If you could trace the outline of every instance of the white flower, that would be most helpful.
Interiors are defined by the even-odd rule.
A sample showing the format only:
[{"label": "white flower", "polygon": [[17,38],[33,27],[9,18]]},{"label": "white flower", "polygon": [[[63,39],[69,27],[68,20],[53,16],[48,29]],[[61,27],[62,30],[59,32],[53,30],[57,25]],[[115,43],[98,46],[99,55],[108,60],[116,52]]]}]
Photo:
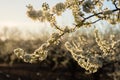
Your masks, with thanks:
[{"label": "white flower", "polygon": [[31,56],[30,54],[25,54],[23,59],[24,59],[25,62],[30,62],[32,57]]},{"label": "white flower", "polygon": [[94,10],[94,6],[92,1],[90,0],[88,0],[84,2],[83,7],[83,11],[87,13],[90,13],[93,8]]},{"label": "white flower", "polygon": [[65,7],[64,3],[60,3],[56,4],[53,8],[53,12],[58,15],[62,15],[60,14],[65,11]]},{"label": "white flower", "polygon": [[32,8],[34,7],[30,4],[27,6],[26,7],[30,10],[34,9]]},{"label": "white flower", "polygon": [[42,61],[47,58],[47,55],[48,51],[46,50],[42,50],[41,47],[39,49],[35,50],[34,54],[36,55],[40,55],[34,58],[38,58],[41,62]]},{"label": "white flower", "polygon": [[23,49],[19,48],[18,48],[14,50],[15,55],[18,57],[23,58],[23,56],[25,53]]},{"label": "white flower", "polygon": [[36,10],[32,9],[31,9],[27,11],[27,16],[33,19],[34,20],[36,20],[38,18],[38,14]]},{"label": "white flower", "polygon": [[43,11],[44,9],[45,11],[49,9],[49,6],[46,2],[42,4]]}]

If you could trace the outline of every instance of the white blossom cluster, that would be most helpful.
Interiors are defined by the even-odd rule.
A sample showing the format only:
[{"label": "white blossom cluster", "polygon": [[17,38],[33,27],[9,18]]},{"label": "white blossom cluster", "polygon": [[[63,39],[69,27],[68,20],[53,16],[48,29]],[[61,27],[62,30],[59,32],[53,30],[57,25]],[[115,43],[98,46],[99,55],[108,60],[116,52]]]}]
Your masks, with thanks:
[{"label": "white blossom cluster", "polygon": [[92,1],[90,0],[88,0],[84,2],[83,5],[83,11],[87,12],[85,13],[89,13],[93,10],[91,9],[94,9],[94,5]]},{"label": "white blossom cluster", "polygon": [[50,44],[48,45],[53,44],[58,44],[59,42],[59,40],[55,40],[59,38],[60,34],[58,33],[53,33],[50,38],[50,40],[49,38],[47,42]]},{"label": "white blossom cluster", "polygon": [[46,59],[48,51],[48,47],[47,49],[48,45],[46,43],[44,44],[42,44],[40,48],[36,49],[34,53],[33,54],[29,54],[24,51],[23,49],[19,48],[14,50],[15,55],[21,59],[22,59],[26,62],[33,63],[37,63],[35,62],[41,61],[45,59]]},{"label": "white blossom cluster", "polygon": [[97,69],[101,68],[103,64],[101,59],[101,56],[95,52],[98,52],[93,48],[91,48],[93,44],[92,44],[88,42],[87,42],[86,38],[85,38],[82,36],[81,36],[76,40],[72,40],[72,42],[66,42],[65,47],[66,45],[66,47],[71,53],[73,57],[81,67],[88,71],[90,73],[94,73],[98,70]]},{"label": "white blossom cluster", "polygon": [[70,9],[72,12],[74,18],[75,24],[79,24],[79,28],[80,27],[84,25],[88,25],[91,23],[92,24],[90,20],[89,21],[89,17],[87,22],[87,24],[84,23],[84,22],[86,19],[86,14],[90,13],[94,15],[95,18],[96,16],[96,18],[101,20],[105,20],[111,23],[111,24],[115,24],[120,22],[120,13],[119,9],[120,10],[119,6],[120,2],[116,0],[108,0],[108,2],[112,2],[114,4],[110,4],[116,7],[116,9],[112,10],[108,8],[103,8],[103,7],[105,0],[66,0],[63,4],[63,2],[58,3],[54,6],[51,9],[49,6],[46,2],[42,4],[42,9],[38,10],[35,10],[32,5],[28,5],[27,8],[28,8],[27,15],[34,20],[38,20],[42,22],[47,21],[51,24],[52,27],[57,27],[56,29],[60,30],[61,31],[63,30],[58,29],[59,25],[58,27],[56,20],[56,15],[60,16],[64,12],[66,11],[64,10]]},{"label": "white blossom cluster", "polygon": [[55,18],[52,13],[50,13],[49,9],[49,5],[47,3],[43,3],[42,8],[41,10],[35,10],[32,5],[28,5],[27,8],[28,8],[27,15],[34,20],[38,20],[42,22],[47,21],[51,22],[55,22]]},{"label": "white blossom cluster", "polygon": [[60,3],[56,4],[53,8],[53,13],[58,14],[56,15],[61,15],[65,10],[66,8],[64,3]]},{"label": "white blossom cluster", "polygon": [[102,39],[99,35],[98,30],[95,30],[95,35],[96,41],[98,45],[103,52],[102,57],[106,59],[105,60],[108,62],[113,61],[119,61],[120,60],[120,56],[119,52],[120,52],[119,48],[120,44],[120,40],[114,40],[115,36],[116,35],[110,35],[109,39],[111,40],[106,40]]},{"label": "white blossom cluster", "polygon": [[39,48],[34,51],[34,53],[30,54],[29,54],[22,49],[20,48],[15,49],[14,51],[15,55],[21,59],[22,59],[26,62],[33,63],[35,63],[39,61],[42,61],[47,58],[47,56],[49,52],[48,53],[49,50],[52,46],[52,44],[57,44],[55,45],[59,44],[59,40],[55,40],[59,38],[60,35],[61,37],[61,34],[57,33],[53,33],[50,38],[50,39],[47,40],[47,43],[42,44]]},{"label": "white blossom cluster", "polygon": [[72,10],[72,13],[74,17],[76,23],[80,23],[81,22],[83,18],[80,16],[84,16],[84,15],[80,8],[80,4],[81,4],[79,0],[66,0],[65,4],[67,5],[65,6]]},{"label": "white blossom cluster", "polygon": [[[81,67],[88,71],[89,73],[93,73],[97,72],[97,70],[108,63],[119,61],[120,61],[120,52],[119,54],[120,50],[119,48],[120,46],[120,39],[116,40],[115,37],[115,35],[110,35],[110,37],[106,39],[105,37],[104,41],[102,37],[100,37],[100,34],[99,34],[97,29],[95,29],[94,35],[95,33],[95,38],[92,42],[90,39],[89,41],[87,37],[82,35],[78,36],[78,38],[74,39],[73,39],[65,44],[66,48],[70,51],[73,57]],[[95,42],[96,40],[96,44]]]},{"label": "white blossom cluster", "polygon": [[[107,0],[109,3],[109,1],[112,2],[112,5],[115,6],[115,9],[105,8],[103,8],[105,0],[66,0],[65,2],[61,2],[56,4],[56,5],[51,8],[49,6],[46,2],[42,4],[42,8],[39,10],[35,10],[32,5],[28,5],[27,8],[28,8],[27,13],[28,17],[29,17],[34,20],[39,20],[40,22],[44,22],[46,21],[50,23],[51,27],[52,27],[59,31],[58,32],[51,35],[50,39],[47,40],[46,43],[41,46],[39,47],[41,48],[36,49],[33,54],[29,54],[24,51],[25,50],[18,48],[19,49],[15,49],[14,53],[20,58],[24,60],[26,62],[34,63],[35,62],[44,60],[47,56],[49,50],[49,46],[50,48],[52,44],[58,44],[61,37],[67,33],[71,33],[75,31],[83,26],[87,26],[91,27],[91,24],[93,24],[100,20],[105,20],[111,23],[112,24],[116,24],[120,22],[120,0]],[[120,55],[118,55],[119,51],[118,50],[118,44],[120,44],[120,41],[118,40],[116,41],[111,38],[113,38],[112,36],[110,37],[111,39],[109,43],[107,40],[102,40],[99,35],[97,29],[95,32],[95,36],[96,42],[98,46],[97,47],[101,49],[98,49],[104,52],[100,54],[99,55],[95,47],[89,46],[87,45],[89,44],[93,45],[93,44],[88,42],[87,39],[79,37],[79,39],[75,41],[73,40],[72,42],[68,42],[65,44],[66,48],[70,51],[73,57],[78,63],[80,66],[84,68],[91,73],[93,73],[95,72],[104,65],[102,60],[100,59],[104,59],[108,60],[108,62],[120,59]],[[75,25],[73,25],[73,28],[69,28],[69,26],[63,26],[64,28],[62,29],[57,23],[56,18],[57,16],[61,16],[64,11],[68,9],[71,10],[74,18]],[[91,18],[94,18],[95,21],[91,21]],[[89,12],[89,16],[88,14]]]}]

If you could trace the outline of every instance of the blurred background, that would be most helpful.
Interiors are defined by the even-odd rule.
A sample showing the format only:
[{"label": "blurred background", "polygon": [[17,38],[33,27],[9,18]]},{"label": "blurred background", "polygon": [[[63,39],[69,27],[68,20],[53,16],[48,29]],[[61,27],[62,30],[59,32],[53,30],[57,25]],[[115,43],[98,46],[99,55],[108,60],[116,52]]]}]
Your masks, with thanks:
[{"label": "blurred background", "polygon": [[[50,49],[47,59],[44,60],[44,61],[33,64],[27,63],[17,58],[13,53],[14,49],[18,48],[22,48],[30,54],[34,52],[34,50],[38,48],[44,43],[48,40],[52,32],[45,31],[38,28],[36,31],[28,30],[30,29],[22,30],[16,27],[2,27],[0,33],[0,80],[67,80],[92,80],[115,80],[113,76],[116,76],[116,68],[119,75],[120,71],[120,69],[117,69],[120,67],[120,63],[109,64],[109,65],[99,69],[96,73],[92,74],[85,74],[85,70],[78,65],[76,61],[72,58],[72,56],[68,50],[66,49],[64,45],[66,41],[71,41],[75,40],[81,35],[84,37],[86,37],[89,43],[94,43],[95,47],[97,45],[95,42],[94,31],[94,27],[88,28],[81,27],[81,29],[71,34],[68,34],[62,37],[61,40],[58,45],[52,45],[52,47]],[[104,38],[109,40],[109,36],[110,34],[114,34],[116,36],[116,40],[120,39],[120,26],[118,25],[115,26],[107,25],[108,26],[101,24],[104,28],[100,31]],[[119,80],[120,78],[118,75],[116,80]]]},{"label": "blurred background", "polygon": [[[82,28],[74,33],[65,35],[62,39],[58,45],[52,45],[50,51],[46,60],[34,64],[26,63],[16,57],[13,53],[14,49],[18,48],[22,48],[29,53],[33,53],[35,49],[39,47],[48,40],[50,36],[55,30],[51,28],[49,24],[47,22],[43,23],[42,23],[38,21],[34,21],[27,17],[26,12],[27,10],[26,5],[31,4],[35,9],[39,9],[41,6],[43,2],[47,2],[50,6],[52,6],[56,3],[66,1],[64,0],[0,0],[0,51],[0,80],[116,80],[112,78],[114,77],[107,75],[114,73],[114,65],[116,66],[120,65],[120,63],[118,64],[111,64],[108,66],[101,69],[96,73],[92,74],[85,74],[85,70],[79,66],[75,60],[74,61],[69,51],[67,51],[64,45],[66,41],[76,39],[78,34],[82,35],[87,36],[88,40],[93,40],[94,38],[93,31],[94,27],[88,28]],[[110,25],[106,23],[102,22],[100,22],[95,24],[100,31],[104,34],[113,34],[117,35],[117,38],[120,39],[120,25]],[[58,24],[62,26],[66,25],[70,26],[74,24],[73,18],[71,13],[68,9],[61,17],[57,17]],[[118,76],[117,80],[120,80],[120,76]],[[112,9],[114,7],[110,5]]]}]

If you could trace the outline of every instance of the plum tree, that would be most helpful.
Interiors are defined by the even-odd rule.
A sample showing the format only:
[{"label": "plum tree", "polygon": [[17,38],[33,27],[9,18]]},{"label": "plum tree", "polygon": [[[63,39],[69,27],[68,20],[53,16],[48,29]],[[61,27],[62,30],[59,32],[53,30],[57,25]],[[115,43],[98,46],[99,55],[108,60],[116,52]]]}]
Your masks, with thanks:
[{"label": "plum tree", "polygon": [[[66,33],[70,33],[74,32],[82,27],[89,27],[93,26],[93,24],[101,20],[102,21],[106,21],[110,23],[111,24],[118,24],[120,21],[120,0],[66,0],[63,2],[58,3],[51,8],[49,6],[46,2],[42,4],[42,8],[39,10],[35,10],[33,6],[29,4],[27,7],[28,8],[27,13],[28,17],[29,17],[35,21],[45,22],[46,20],[51,26],[51,27],[57,30],[57,32],[53,33],[49,39],[34,52],[31,54],[29,54],[22,49],[20,48],[14,50],[14,52],[17,56],[18,57],[22,59],[26,62],[35,63],[33,62],[43,61],[47,56],[49,52],[49,48],[52,47],[52,44],[56,44],[59,43],[61,37],[65,35]],[[102,67],[104,65],[103,60],[107,59],[108,60],[107,62],[115,61],[120,59],[120,55],[119,52],[116,52],[117,44],[120,44],[120,42],[118,39],[117,41],[113,40],[113,36],[111,37],[110,35],[111,40],[108,42],[104,40],[103,41],[99,35],[98,30],[95,29],[95,36],[96,42],[99,47],[103,52],[102,54],[96,54],[96,52],[93,48],[93,50],[89,49],[89,51],[86,50],[86,52],[81,46],[80,48],[81,43],[79,42],[83,42],[82,45],[84,44],[84,45],[86,44],[84,40],[86,40],[81,38],[77,41],[78,42],[72,41],[72,43],[66,41],[66,45],[65,43],[66,49],[68,49],[70,51],[73,57],[78,63],[79,65],[87,70],[91,73],[92,73],[96,72],[98,68]],[[66,10],[71,10],[72,14],[72,15],[74,18],[74,25],[70,26],[64,26],[62,29],[56,20],[57,16],[61,16]],[[108,2],[114,8],[106,7],[105,6],[106,4],[104,3]]]}]

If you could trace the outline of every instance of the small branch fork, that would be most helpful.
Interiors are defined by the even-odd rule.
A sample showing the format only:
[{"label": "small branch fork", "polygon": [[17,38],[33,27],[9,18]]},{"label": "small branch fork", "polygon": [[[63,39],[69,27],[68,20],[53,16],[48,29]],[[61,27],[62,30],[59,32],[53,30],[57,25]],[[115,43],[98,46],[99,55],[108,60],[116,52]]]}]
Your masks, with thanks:
[{"label": "small branch fork", "polygon": [[116,9],[120,9],[117,7],[116,1],[117,0],[114,0],[113,3]]}]

